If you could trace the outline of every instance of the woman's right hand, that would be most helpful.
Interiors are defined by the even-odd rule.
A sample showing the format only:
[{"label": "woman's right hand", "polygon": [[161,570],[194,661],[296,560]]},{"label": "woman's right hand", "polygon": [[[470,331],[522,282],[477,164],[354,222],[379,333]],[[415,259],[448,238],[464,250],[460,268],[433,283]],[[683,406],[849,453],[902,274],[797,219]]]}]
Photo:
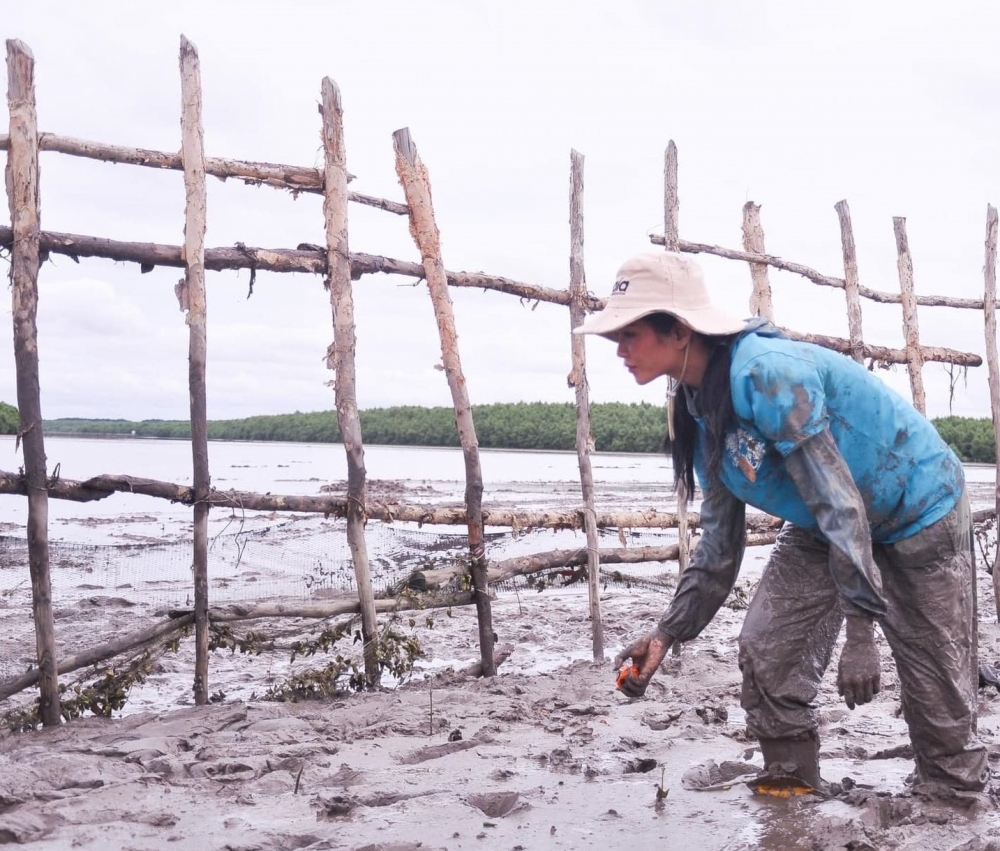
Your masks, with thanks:
[{"label": "woman's right hand", "polygon": [[637,698],[643,695],[653,675],[659,667],[674,641],[672,637],[656,629],[642,636],[625,648],[617,655],[614,664],[617,672],[627,659],[631,659],[634,666],[638,669],[638,673],[629,672],[620,683],[619,687],[627,696]]}]

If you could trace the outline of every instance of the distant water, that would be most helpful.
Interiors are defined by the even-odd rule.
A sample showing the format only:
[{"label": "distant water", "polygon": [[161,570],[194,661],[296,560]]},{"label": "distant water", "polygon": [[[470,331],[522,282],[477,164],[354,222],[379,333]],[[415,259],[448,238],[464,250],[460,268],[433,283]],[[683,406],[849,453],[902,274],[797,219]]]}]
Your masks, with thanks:
[{"label": "distant water", "polygon": [[[219,489],[295,495],[320,495],[322,486],[333,485],[333,493],[344,493],[347,471],[345,451],[341,445],[274,442],[212,442],[208,445],[212,485]],[[122,474],[188,485],[192,482],[190,444],[184,441],[91,438],[50,436],[45,439],[50,474],[58,465],[61,478],[81,481],[100,474]],[[117,494],[89,504],[50,499],[50,538],[95,543],[117,536],[126,528],[130,536],[171,537],[190,524],[191,509],[152,497],[129,494]],[[575,452],[480,450],[485,502],[542,507],[581,501],[578,464]],[[399,482],[405,492],[416,492],[420,503],[454,503],[464,499],[464,461],[461,449],[384,446],[369,446],[364,450],[368,482]],[[623,490],[656,500],[662,508],[672,505],[672,466],[663,455],[625,454],[596,454],[591,457],[596,490],[609,500]],[[7,495],[0,513],[0,534],[23,534],[27,516],[26,498]],[[13,437],[0,436],[0,470],[15,471],[24,463]],[[227,510],[212,511],[215,526],[226,524]]]},{"label": "distant water", "polygon": [[[295,495],[320,495],[322,486],[333,485],[333,493],[343,493],[347,472],[345,451],[341,445],[273,442],[212,442],[208,445],[213,486],[219,489]],[[48,436],[46,446],[50,474],[58,465],[61,478],[81,481],[99,474],[124,474],[187,485],[191,484],[191,450],[188,442],[147,439],[114,439]],[[52,499],[50,503],[50,538],[100,544],[108,539],[177,537],[188,533],[192,511],[188,507],[141,495],[115,494],[103,500],[84,504]],[[578,458],[574,452],[547,452],[480,449],[485,503],[541,508],[580,503]],[[459,502],[464,498],[464,463],[461,449],[385,446],[367,446],[364,454],[369,482],[397,482],[420,503]],[[619,508],[653,507],[673,511],[672,464],[664,455],[594,453],[592,467],[599,504]],[[986,465],[967,465],[966,472],[975,508],[994,505],[995,467]],[[0,534],[23,536],[28,507],[24,497],[5,495],[0,514]],[[15,471],[24,463],[12,436],[0,436],[0,469]],[[212,511],[215,532],[231,520],[228,510]]]}]

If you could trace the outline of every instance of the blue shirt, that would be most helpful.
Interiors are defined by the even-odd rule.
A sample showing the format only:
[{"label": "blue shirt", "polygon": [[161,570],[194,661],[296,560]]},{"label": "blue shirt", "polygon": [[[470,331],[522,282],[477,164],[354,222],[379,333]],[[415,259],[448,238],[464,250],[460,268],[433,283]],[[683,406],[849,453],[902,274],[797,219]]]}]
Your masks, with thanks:
[{"label": "blue shirt", "polygon": [[[865,505],[873,542],[890,543],[912,536],[945,516],[955,505],[964,489],[964,473],[960,461],[939,436],[934,426],[902,397],[852,359],[819,346],[752,331],[739,338],[732,349],[730,379],[737,426],[727,434],[720,470],[721,483],[743,502],[818,534],[819,528],[785,468],[784,458],[807,440],[827,427],[845,460]],[[699,419],[700,439],[694,462],[703,491],[707,485],[704,469],[704,427]]]}]

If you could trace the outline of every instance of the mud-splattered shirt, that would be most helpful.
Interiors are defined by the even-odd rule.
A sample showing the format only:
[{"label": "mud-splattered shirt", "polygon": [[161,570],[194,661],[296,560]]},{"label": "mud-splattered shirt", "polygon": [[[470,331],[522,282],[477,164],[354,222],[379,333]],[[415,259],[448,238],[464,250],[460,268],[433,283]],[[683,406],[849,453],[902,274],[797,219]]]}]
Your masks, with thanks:
[{"label": "mud-splattered shirt", "polygon": [[[873,542],[892,543],[913,535],[945,516],[956,504],[964,488],[964,475],[960,461],[939,436],[932,424],[902,397],[853,360],[819,346],[752,331],[739,339],[733,347],[730,374],[737,428],[727,436],[720,473],[721,484],[741,501],[817,533],[819,527],[788,473],[784,459],[804,442],[828,428],[864,501]],[[707,490],[702,461],[704,454],[699,446],[694,463],[703,489]]]}]

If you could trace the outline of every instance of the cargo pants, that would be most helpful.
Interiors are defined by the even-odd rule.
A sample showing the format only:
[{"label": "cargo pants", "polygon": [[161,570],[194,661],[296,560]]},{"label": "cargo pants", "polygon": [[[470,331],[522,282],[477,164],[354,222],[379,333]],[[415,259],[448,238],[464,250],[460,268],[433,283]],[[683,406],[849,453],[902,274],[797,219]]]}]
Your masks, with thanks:
[{"label": "cargo pants", "polygon": [[[880,572],[888,614],[878,622],[895,659],[903,713],[915,753],[917,781],[938,781],[957,789],[981,790],[989,779],[986,748],[975,740],[978,675],[976,583],[970,507],[964,493],[955,509],[939,521],[914,536],[892,544],[874,544],[873,555]],[[813,704],[840,633],[844,615],[840,598],[829,571],[829,545],[801,528],[787,523],[779,535],[745,619],[739,642],[739,664],[743,675],[742,700],[749,734],[759,738],[778,739],[814,735],[819,721]]]}]

